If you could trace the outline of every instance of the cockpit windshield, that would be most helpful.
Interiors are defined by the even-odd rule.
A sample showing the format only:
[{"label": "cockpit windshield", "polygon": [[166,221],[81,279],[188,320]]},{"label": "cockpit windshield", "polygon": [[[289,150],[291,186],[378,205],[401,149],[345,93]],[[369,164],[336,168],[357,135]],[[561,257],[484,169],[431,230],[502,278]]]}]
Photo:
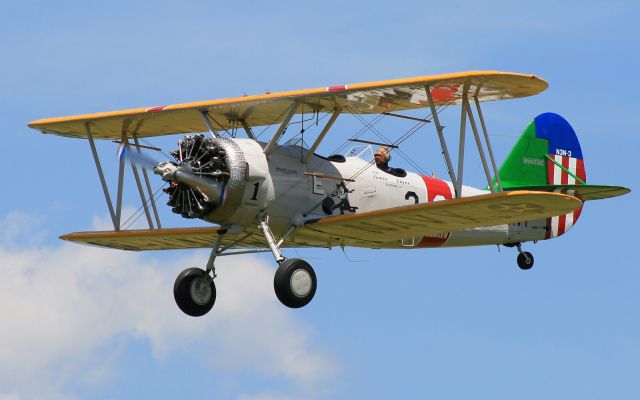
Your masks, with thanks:
[{"label": "cockpit windshield", "polygon": [[373,150],[371,145],[358,145],[352,147],[346,152],[345,157],[349,158],[352,157],[356,157],[361,158],[367,160],[373,160]]}]

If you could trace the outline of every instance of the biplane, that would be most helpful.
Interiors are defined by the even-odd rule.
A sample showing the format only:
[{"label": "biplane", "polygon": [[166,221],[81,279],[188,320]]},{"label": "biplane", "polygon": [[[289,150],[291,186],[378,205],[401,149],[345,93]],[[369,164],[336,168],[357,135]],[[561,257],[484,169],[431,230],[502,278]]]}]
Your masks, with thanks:
[{"label": "biplane", "polygon": [[[630,191],[622,186],[587,185],[585,164],[577,136],[567,121],[555,113],[542,113],[531,122],[499,169],[496,163],[480,103],[538,95],[549,86],[544,80],[532,75],[490,71],[477,71],[335,86],[190,103],[36,120],[28,125],[44,133],[88,140],[113,225],[110,231],[76,232],[60,236],[67,241],[134,251],[197,248],[211,248],[210,256],[204,268],[188,268],[178,275],[174,285],[174,296],[179,309],[191,316],[202,316],[212,308],[216,299],[216,257],[270,251],[278,265],[274,278],[275,295],[284,305],[295,309],[310,303],[317,289],[317,277],[312,267],[305,260],[284,257],[283,249],[299,247],[348,247],[410,249],[488,245],[502,245],[517,248],[517,264],[522,270],[533,267],[533,254],[522,249],[523,243],[555,238],[567,232],[578,221],[585,201],[615,197]],[[395,168],[383,167],[357,153],[319,155],[315,152],[340,115],[360,116],[364,114],[390,115],[434,126],[450,181]],[[121,217],[125,166],[130,164],[149,229],[123,229]],[[149,178],[151,172],[161,178],[171,211],[187,219],[201,219],[214,225],[188,228],[163,228]],[[279,143],[296,115],[322,115],[323,126],[310,147],[301,142]],[[96,147],[96,140],[118,141],[120,149],[115,206],[108,187]],[[463,185],[465,139],[470,126],[487,183],[485,189]],[[439,115],[444,106],[460,106],[457,169],[453,164]],[[182,134],[170,161],[152,162],[146,152],[155,148],[139,143],[149,137]],[[386,159],[397,149],[398,143],[350,138],[356,142],[385,147]],[[271,125],[276,130],[270,140],[259,140],[253,128]],[[424,108],[427,118],[417,118],[399,112]]]}]

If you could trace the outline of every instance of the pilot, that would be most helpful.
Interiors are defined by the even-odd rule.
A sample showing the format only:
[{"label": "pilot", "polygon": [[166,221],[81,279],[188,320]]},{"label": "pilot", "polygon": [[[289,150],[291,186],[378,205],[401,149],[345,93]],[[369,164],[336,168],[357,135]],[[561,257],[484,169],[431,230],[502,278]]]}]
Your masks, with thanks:
[{"label": "pilot", "polygon": [[374,159],[377,167],[382,170],[386,172],[390,170],[388,163],[391,158],[389,151],[387,147],[379,147],[374,154]]}]

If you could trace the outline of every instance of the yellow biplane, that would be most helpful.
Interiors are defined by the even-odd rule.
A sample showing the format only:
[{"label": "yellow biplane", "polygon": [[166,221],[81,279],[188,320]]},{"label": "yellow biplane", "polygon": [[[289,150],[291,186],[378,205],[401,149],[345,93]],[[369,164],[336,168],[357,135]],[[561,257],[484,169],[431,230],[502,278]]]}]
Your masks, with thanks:
[{"label": "yellow biplane", "polygon": [[[622,195],[630,190],[623,187],[587,185],[583,157],[574,131],[560,115],[548,113],[536,117],[498,170],[481,109],[480,102],[533,96],[548,88],[546,82],[536,76],[492,71],[478,71],[336,86],[208,101],[37,120],[28,124],[41,132],[88,140],[113,224],[113,231],[79,232],[62,235],[63,240],[125,250],[155,250],[197,248],[212,248],[206,267],[186,269],[176,278],[173,295],[180,309],[192,317],[206,314],[215,303],[215,258],[222,256],[270,251],[279,265],[274,278],[274,291],[281,302],[291,308],[301,307],[312,301],[317,285],[315,272],[305,260],[284,257],[281,249],[295,247],[423,248],[499,244],[518,247],[518,265],[524,270],[533,266],[533,255],[520,249],[523,242],[550,239],[563,234],[578,220],[584,201]],[[446,181],[388,166],[389,159],[398,149],[398,143],[350,138],[354,143],[381,146],[375,162],[356,151],[325,156],[314,153],[340,115],[381,114],[408,119],[421,126],[432,122],[438,137],[451,181]],[[177,228],[162,227],[148,171],[162,177],[171,210],[185,218],[197,218],[216,225],[209,227]],[[142,202],[149,229],[137,230],[122,229],[123,188],[127,161]],[[328,118],[326,123],[309,148],[303,141],[278,143],[295,116],[305,113]],[[465,138],[470,125],[487,180],[486,190],[463,185]],[[120,142],[120,156],[115,207],[104,175],[95,142],[100,139]],[[442,106],[461,106],[457,170],[453,165],[438,114]],[[187,133],[172,153],[172,161],[155,162],[145,153],[154,148],[140,143],[143,138]],[[271,125],[278,126],[270,141],[259,141],[252,128]],[[396,113],[415,109],[426,109],[430,120]],[[224,134],[241,130],[247,138]]]}]

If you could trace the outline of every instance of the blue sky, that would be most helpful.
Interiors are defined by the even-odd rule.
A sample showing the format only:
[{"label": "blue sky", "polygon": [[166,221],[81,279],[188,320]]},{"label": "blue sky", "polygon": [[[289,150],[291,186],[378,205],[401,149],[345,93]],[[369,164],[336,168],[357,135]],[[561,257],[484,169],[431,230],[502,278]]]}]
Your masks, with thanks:
[{"label": "blue sky", "polygon": [[[635,258],[639,178],[634,153],[638,150],[639,28],[640,6],[635,2],[391,2],[242,2],[136,2],[25,1],[4,2],[0,16],[0,116],[6,172],[0,208],[0,399],[213,398],[217,399],[438,398],[537,399],[541,398],[628,399],[640,395],[640,275]],[[63,233],[107,226],[107,212],[87,142],[40,134],[27,128],[27,121],[40,118],[330,85],[479,69],[533,73],[549,81],[550,88],[537,97],[486,104],[484,110],[498,160],[502,160],[530,120],[541,112],[554,111],[569,119],[581,140],[589,183],[618,184],[635,190],[624,198],[588,203],[577,226],[562,238],[524,246],[536,256],[536,267],[526,273],[515,267],[515,250],[495,247],[404,251],[348,249],[289,251],[286,255],[308,259],[318,274],[319,288],[311,305],[294,311],[280,305],[272,292],[273,261],[270,256],[221,260],[215,311],[197,320],[182,315],[173,302],[171,288],[176,275],[186,267],[204,265],[206,251],[131,253],[64,244],[56,238]],[[425,127],[403,149],[426,170],[446,175],[432,127]],[[362,125],[346,118],[336,124],[319,152],[327,155]],[[476,159],[469,157],[465,182],[483,187],[483,176]],[[410,128],[403,120],[384,121],[378,127],[393,138]],[[115,144],[100,144],[109,177],[115,177]],[[457,110],[450,109],[442,115],[455,144]],[[165,225],[185,224],[162,207]],[[133,192],[125,193],[128,210],[139,207]],[[172,150],[178,137],[155,142]]]}]

